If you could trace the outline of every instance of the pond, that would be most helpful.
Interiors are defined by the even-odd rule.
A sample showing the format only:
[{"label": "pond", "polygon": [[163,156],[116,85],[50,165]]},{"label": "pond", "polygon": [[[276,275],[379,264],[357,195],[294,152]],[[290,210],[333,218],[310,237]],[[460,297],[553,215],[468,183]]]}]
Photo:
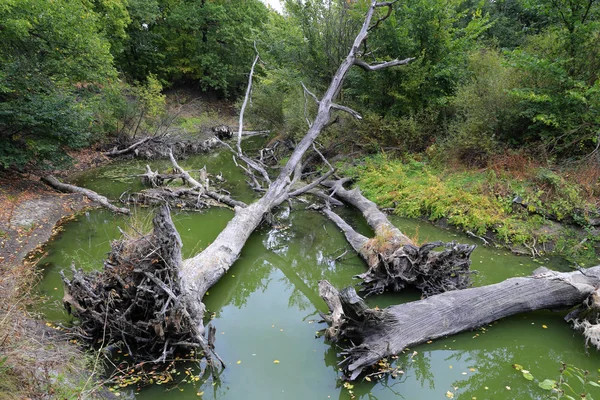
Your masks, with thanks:
[{"label": "pond", "polygon": [[[306,209],[307,204],[293,202],[291,210],[287,204],[276,210],[277,224],[265,225],[252,234],[239,259],[225,276],[207,294],[205,302],[217,334],[216,349],[227,365],[218,384],[210,380],[184,384],[148,386],[135,394],[138,399],[162,399],[167,394],[174,399],[351,399],[444,399],[542,399],[547,393],[512,368],[512,364],[520,364],[538,379],[557,378],[561,361],[596,372],[600,366],[597,352],[585,353],[583,338],[563,321],[564,313],[544,311],[519,315],[499,321],[476,331],[463,333],[416,347],[399,356],[395,362],[403,372],[397,379],[389,378],[377,382],[364,380],[353,384],[352,395],[340,379],[338,349],[315,335],[325,326],[317,312],[328,310],[318,294],[317,281],[326,279],[339,288],[357,283],[353,276],[364,271],[365,267],[333,224],[319,213]],[[137,208],[134,213],[137,223],[103,210],[91,210],[64,226],[64,230],[47,248],[49,254],[39,263],[45,274],[38,288],[47,298],[42,310],[48,320],[65,324],[75,323],[61,305],[62,289],[59,272],[72,264],[88,270],[100,268],[113,240],[120,237],[119,227],[133,232],[152,218],[147,209]],[[473,278],[476,286],[498,282],[510,277],[527,275],[541,265],[566,271],[569,267],[559,260],[534,261],[497,249],[479,246],[472,255],[472,268],[480,272]],[[184,258],[196,254],[212,241],[233,215],[232,210],[214,208],[201,212],[172,211],[174,222],[182,237]],[[138,183],[131,176],[142,172],[145,163],[133,161],[115,164],[89,172],[76,178],[75,182],[114,199],[124,191],[138,189]],[[209,155],[192,157],[179,163],[186,169],[198,169],[205,165],[211,173],[222,173],[233,196],[249,202],[254,196],[228,153],[220,152]],[[481,244],[457,232],[435,227],[426,222],[391,217],[392,222],[411,237],[418,236],[419,242],[439,240]],[[399,293],[368,298],[369,305],[382,307],[419,298],[418,292]],[[368,235],[369,229],[354,211],[342,210],[360,231]],[[185,364],[174,375],[176,383],[185,378]],[[165,169],[169,163],[162,161],[151,163],[153,169]],[[574,378],[571,386],[580,391],[582,385]]]}]

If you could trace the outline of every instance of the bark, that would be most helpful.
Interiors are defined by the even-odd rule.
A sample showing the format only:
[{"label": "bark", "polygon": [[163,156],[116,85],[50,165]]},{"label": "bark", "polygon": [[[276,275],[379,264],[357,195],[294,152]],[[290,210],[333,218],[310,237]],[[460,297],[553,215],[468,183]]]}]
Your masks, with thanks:
[{"label": "bark", "polygon": [[[297,177],[290,179],[291,175],[300,169],[303,156],[323,129],[330,121],[331,109],[336,107],[332,100],[339,94],[345,77],[350,68],[356,64],[358,49],[367,36],[373,14],[376,8],[381,6],[376,0],[372,0],[363,24],[346,58],[339,67],[323,97],[319,102],[318,112],[308,132],[298,144],[277,178],[273,182],[267,175],[264,180],[270,184],[263,197],[246,207],[235,206],[235,216],[212,243],[203,251],[194,257],[183,261],[178,269],[178,278],[176,286],[180,292],[177,296],[178,304],[184,304],[192,325],[189,331],[194,332],[198,343],[208,343],[204,346],[208,364],[212,365],[210,354],[212,347],[210,340],[203,342],[205,328],[202,319],[205,309],[202,300],[208,289],[212,286],[224,275],[239,256],[244,245],[250,235],[259,225],[266,214],[291,196],[292,191],[298,194],[314,188],[309,185],[304,189],[293,189]],[[203,185],[185,175],[180,167],[178,172],[192,185],[192,189],[199,191]],[[209,333],[208,338],[215,337]],[[248,162],[250,168],[252,163]]]},{"label": "bark", "polygon": [[[367,368],[376,364],[378,360],[401,352],[405,349],[427,341],[480,327],[502,318],[519,313],[543,309],[565,309],[580,304],[595,292],[600,284],[600,265],[586,270],[567,273],[553,272],[541,267],[530,277],[511,278],[500,283],[481,287],[443,293],[418,301],[388,307],[382,310],[370,309],[351,287],[338,292],[327,280],[319,282],[320,292],[332,312],[326,319],[332,326],[325,334],[332,340],[348,339],[352,345],[341,353],[346,356],[343,362],[346,376],[353,381]],[[588,322],[589,326],[579,326],[578,329],[599,330],[597,315],[595,320]],[[598,348],[598,343],[591,340]],[[581,320],[579,325],[585,325]]]},{"label": "bark", "polygon": [[[370,227],[375,231],[375,238],[369,239],[357,232],[339,216],[329,209],[324,210],[324,214],[328,217],[341,229],[349,243],[366,262],[369,268],[367,272],[356,277],[362,279],[361,286],[366,295],[379,294],[386,290],[399,291],[410,285],[420,289],[424,296],[428,296],[452,290],[468,288],[471,284],[470,255],[476,246],[453,243],[433,242],[418,246],[389,221],[386,215],[377,208],[376,204],[364,197],[358,188],[347,190],[342,186],[347,180],[326,181],[322,184],[332,189],[332,194],[361,211]],[[444,250],[434,251],[441,248]]]},{"label": "bark", "polygon": [[203,310],[202,299],[207,290],[219,280],[228,270],[238,257],[245,243],[250,235],[258,226],[266,213],[289,198],[290,186],[290,177],[300,163],[304,155],[329,121],[334,98],[339,94],[345,77],[350,68],[357,63],[357,52],[362,42],[366,39],[374,11],[378,6],[377,1],[372,0],[368,10],[363,24],[346,58],[339,67],[323,97],[319,102],[318,112],[307,133],[298,144],[276,180],[272,182],[262,198],[245,208],[236,207],[234,217],[214,241],[204,251],[192,258],[184,261],[180,273],[181,278],[187,293],[187,301],[196,304]]},{"label": "bark", "polygon": [[68,184],[62,183],[58,179],[51,175],[47,175],[49,176],[42,177],[41,180],[50,186],[57,190],[64,192],[78,193],[82,194],[87,197],[91,200],[114,212],[128,215],[130,214],[130,210],[126,208],[122,208],[114,206],[109,202],[107,198],[91,190]]}]

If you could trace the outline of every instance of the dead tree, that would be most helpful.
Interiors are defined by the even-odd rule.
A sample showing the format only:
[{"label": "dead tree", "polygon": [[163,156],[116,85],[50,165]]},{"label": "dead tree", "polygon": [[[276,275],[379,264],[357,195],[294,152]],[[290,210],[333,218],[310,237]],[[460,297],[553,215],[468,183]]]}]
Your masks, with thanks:
[{"label": "dead tree", "polygon": [[[426,296],[469,287],[471,283],[470,255],[476,246],[463,244],[438,242],[427,243],[419,247],[388,220],[387,216],[377,208],[376,204],[364,197],[358,188],[347,190],[342,186],[348,179],[336,181],[323,181],[323,185],[331,189],[332,195],[357,208],[363,215],[375,233],[375,237],[370,239],[357,232],[339,216],[329,209],[322,210],[342,231],[351,245],[366,262],[369,268],[367,272],[359,275],[365,295],[380,294],[385,290],[399,291],[408,285],[416,287]],[[443,251],[433,251],[441,247]]]},{"label": "dead tree", "polygon": [[300,195],[314,188],[326,178],[326,175],[300,188],[296,188],[302,177],[302,159],[320,133],[330,122],[332,110],[346,111],[355,117],[359,114],[347,107],[333,103],[341,89],[345,77],[352,66],[357,65],[366,70],[377,70],[389,67],[404,65],[410,62],[412,58],[390,61],[371,66],[359,59],[359,49],[373,26],[371,22],[376,9],[383,7],[391,8],[391,3],[381,3],[371,0],[363,24],[347,56],[338,69],[323,97],[319,100],[313,95],[318,105],[318,111],[307,133],[298,144],[277,178],[272,181],[260,163],[238,154],[239,158],[246,163],[248,171],[257,171],[268,185],[263,196],[255,202],[245,207],[236,206],[234,216],[217,238],[203,251],[194,257],[182,261],[178,269],[178,287],[180,291],[176,297],[190,315],[198,343],[207,343],[202,347],[210,363],[210,341],[202,339],[205,330],[202,319],[205,309],[202,300],[206,292],[224,275],[239,256],[244,245],[252,232],[259,226],[264,216],[277,206],[291,197]]},{"label": "dead tree", "polygon": [[326,337],[334,341],[349,339],[348,347],[342,351],[344,371],[348,379],[354,380],[366,369],[376,364],[378,360],[401,352],[405,349],[424,342],[480,327],[502,318],[519,313],[543,309],[560,310],[582,304],[581,309],[568,315],[566,319],[573,322],[575,329],[581,330],[588,341],[600,350],[600,265],[584,270],[567,273],[554,272],[544,268],[537,269],[531,277],[521,277],[508,279],[500,283],[481,287],[446,292],[417,301],[393,306],[383,309],[370,309],[351,287],[338,292],[328,281],[320,281],[319,286],[320,293],[331,311],[331,315],[324,315],[324,319],[331,325],[326,331]]}]

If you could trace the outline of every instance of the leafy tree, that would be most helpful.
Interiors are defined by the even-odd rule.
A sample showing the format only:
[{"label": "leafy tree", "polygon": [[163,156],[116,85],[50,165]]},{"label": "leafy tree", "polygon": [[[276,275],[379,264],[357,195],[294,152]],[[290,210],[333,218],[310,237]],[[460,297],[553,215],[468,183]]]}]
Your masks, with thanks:
[{"label": "leafy tree", "polygon": [[95,129],[111,124],[110,110],[95,101],[98,97],[113,96],[116,73],[112,65],[109,42],[99,33],[97,14],[86,3],[63,0],[46,1],[40,0],[11,0],[1,5],[0,46],[0,76],[2,80],[0,87],[0,139],[4,145],[0,149],[0,168],[21,167],[31,162],[43,165],[47,162],[51,165],[64,161],[67,157],[62,149],[66,147],[74,148],[86,145]]}]

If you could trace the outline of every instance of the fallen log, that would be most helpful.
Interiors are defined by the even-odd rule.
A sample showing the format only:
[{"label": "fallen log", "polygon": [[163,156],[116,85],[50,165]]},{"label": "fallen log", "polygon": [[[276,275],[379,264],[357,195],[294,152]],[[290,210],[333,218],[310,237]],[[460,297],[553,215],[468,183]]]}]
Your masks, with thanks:
[{"label": "fallen log", "polygon": [[[263,197],[246,207],[236,207],[234,216],[213,242],[200,253],[189,259],[183,260],[178,268],[178,287],[180,291],[176,297],[180,304],[184,304],[193,324],[193,332],[204,349],[208,364],[215,367],[209,355],[213,345],[203,339],[205,330],[202,318],[206,309],[202,300],[208,289],[214,285],[229,269],[239,256],[248,238],[272,209],[293,196],[297,196],[314,188],[314,182],[296,190],[292,187],[300,179],[302,159],[320,133],[330,122],[332,109],[343,109],[333,102],[340,92],[345,77],[352,66],[359,64],[364,68],[365,63],[358,60],[358,52],[371,29],[371,21],[376,9],[382,7],[391,8],[391,3],[386,2],[380,3],[375,0],[371,0],[362,26],[347,56],[338,69],[323,97],[318,102],[318,112],[307,133],[298,144],[275,180],[271,180],[259,163],[244,160],[250,168],[263,173],[263,177],[270,184]],[[407,64],[412,58],[381,63],[370,68],[376,69]],[[209,331],[209,339],[215,336]],[[168,240],[164,245],[171,245]],[[352,111],[345,107],[344,111]],[[160,290],[166,291],[159,285]],[[295,178],[290,179],[293,173]]]},{"label": "fallen log", "polygon": [[[600,266],[568,273],[553,272],[545,268],[537,269],[532,276],[507,279],[501,283],[480,287],[446,292],[417,301],[388,307],[384,309],[370,309],[351,287],[338,292],[328,281],[319,281],[320,294],[332,312],[324,318],[331,326],[326,332],[326,337],[332,341],[349,340],[350,347],[342,351],[344,371],[349,380],[354,380],[367,368],[376,364],[378,360],[401,352],[405,349],[427,341],[474,329],[514,314],[543,309],[560,310],[575,306],[596,295],[594,306],[598,308],[598,288],[600,284]],[[583,312],[569,317],[594,345],[600,349],[599,333],[600,323],[597,311],[591,320],[583,317]]]},{"label": "fallen log", "polygon": [[321,184],[331,189],[332,194],[359,210],[375,233],[375,238],[369,239],[357,232],[339,216],[329,209],[323,210],[324,214],[334,222],[344,234],[349,243],[366,262],[368,266],[368,272],[356,276],[362,280],[361,285],[365,295],[380,294],[385,290],[400,291],[408,285],[418,288],[424,297],[448,291],[467,288],[471,285],[470,255],[477,246],[437,241],[418,246],[389,221],[386,215],[377,208],[376,204],[364,197],[358,187],[348,191],[342,186],[348,179],[337,181],[326,181]]},{"label": "fallen log", "polygon": [[62,183],[58,179],[51,175],[46,176],[41,178],[41,180],[53,188],[62,192],[66,192],[77,193],[82,194],[87,197],[91,200],[114,212],[122,214],[129,215],[130,213],[130,209],[117,207],[111,204],[106,197],[99,194],[91,190],[68,184]]}]

